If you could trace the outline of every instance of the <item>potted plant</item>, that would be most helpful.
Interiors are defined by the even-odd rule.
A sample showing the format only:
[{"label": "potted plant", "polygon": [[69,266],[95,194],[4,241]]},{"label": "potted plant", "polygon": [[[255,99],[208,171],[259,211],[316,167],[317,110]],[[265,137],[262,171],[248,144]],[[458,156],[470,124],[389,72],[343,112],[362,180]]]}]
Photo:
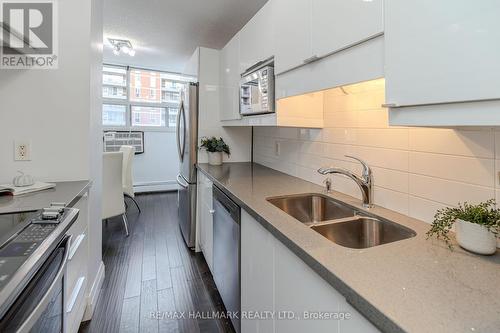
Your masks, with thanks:
[{"label": "potted plant", "polygon": [[226,153],[230,157],[230,151],[229,147],[222,138],[217,139],[216,137],[203,137],[201,140],[201,144],[200,148],[205,148],[208,153],[208,161],[210,165],[222,165],[222,153]]},{"label": "potted plant", "polygon": [[500,231],[500,210],[496,208],[495,200],[492,199],[475,205],[467,203],[459,204],[457,208],[448,208],[438,210],[431,228],[427,233],[427,237],[434,236],[445,241],[449,248],[454,248],[448,233],[454,224],[456,228],[456,238],[459,245],[466,250],[479,254],[490,255],[496,252],[497,243],[496,239]]}]

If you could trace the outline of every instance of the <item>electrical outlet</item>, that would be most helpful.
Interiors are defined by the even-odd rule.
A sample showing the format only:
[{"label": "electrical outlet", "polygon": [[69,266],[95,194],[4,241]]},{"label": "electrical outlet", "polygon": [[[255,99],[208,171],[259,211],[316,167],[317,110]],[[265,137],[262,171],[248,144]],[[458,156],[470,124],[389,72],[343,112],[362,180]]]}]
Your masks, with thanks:
[{"label": "electrical outlet", "polygon": [[14,148],[14,160],[17,161],[30,161],[31,159],[31,142],[27,141],[15,141]]}]

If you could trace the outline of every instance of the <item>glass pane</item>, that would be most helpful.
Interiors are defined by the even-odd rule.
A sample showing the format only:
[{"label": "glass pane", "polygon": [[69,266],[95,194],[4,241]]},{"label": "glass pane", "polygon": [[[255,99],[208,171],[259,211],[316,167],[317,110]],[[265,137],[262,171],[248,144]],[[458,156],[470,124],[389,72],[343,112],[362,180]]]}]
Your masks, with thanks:
[{"label": "glass pane", "polygon": [[142,127],[140,126],[159,127],[165,127],[166,125],[165,116],[166,118],[166,109],[161,107],[136,106],[132,106],[132,126],[137,126]]},{"label": "glass pane", "polygon": [[127,93],[126,87],[116,86],[103,86],[103,98],[118,99],[125,100],[127,97],[126,91]]},{"label": "glass pane", "polygon": [[125,87],[126,85],[126,72],[125,70],[119,71],[108,71],[105,67],[103,70],[103,84],[106,85],[116,85]]},{"label": "glass pane", "polygon": [[127,73],[125,68],[115,67],[108,67],[104,66],[103,69],[103,97],[105,98],[126,100],[127,96]]},{"label": "glass pane", "polygon": [[158,72],[142,70],[131,70],[130,73],[130,100],[136,102],[157,103],[161,103],[160,84],[160,73]]},{"label": "glass pane", "polygon": [[126,126],[126,105],[107,104],[103,104],[102,118],[103,126]]},{"label": "glass pane", "polygon": [[177,116],[179,109],[177,108],[169,108],[169,112],[168,115],[169,119],[168,126],[171,127],[176,127],[177,123]]}]

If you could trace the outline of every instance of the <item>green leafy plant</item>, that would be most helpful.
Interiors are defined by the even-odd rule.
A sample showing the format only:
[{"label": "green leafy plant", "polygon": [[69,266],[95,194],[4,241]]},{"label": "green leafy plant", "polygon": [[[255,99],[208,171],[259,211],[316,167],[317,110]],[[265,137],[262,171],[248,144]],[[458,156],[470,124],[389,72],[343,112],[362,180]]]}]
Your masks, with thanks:
[{"label": "green leafy plant", "polygon": [[449,234],[449,232],[457,219],[460,219],[472,223],[482,225],[495,235],[500,234],[500,209],[496,209],[496,204],[494,199],[490,199],[490,200],[474,205],[464,202],[463,204],[459,203],[457,208],[450,208],[448,207],[437,211],[434,218],[431,228],[427,233],[427,238],[434,236],[438,239],[443,239],[451,250],[453,247]]},{"label": "green leafy plant", "polygon": [[224,141],[222,138],[217,139],[216,137],[203,137],[201,140],[201,144],[200,148],[204,148],[205,149],[209,152],[223,152],[227,154],[228,156],[230,155],[230,151],[229,147]]}]

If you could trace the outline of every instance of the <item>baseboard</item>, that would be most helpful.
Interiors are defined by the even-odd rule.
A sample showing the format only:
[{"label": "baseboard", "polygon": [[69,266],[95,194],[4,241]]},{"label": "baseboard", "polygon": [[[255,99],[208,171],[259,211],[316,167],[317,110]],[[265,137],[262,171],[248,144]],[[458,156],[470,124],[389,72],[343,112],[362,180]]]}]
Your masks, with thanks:
[{"label": "baseboard", "polygon": [[151,192],[156,192],[173,191],[178,190],[178,185],[176,181],[158,181],[154,182],[149,182],[135,183],[134,186],[134,192],[136,193]]},{"label": "baseboard", "polygon": [[92,284],[89,294],[87,296],[87,304],[82,321],[86,321],[91,320],[96,305],[101,291],[104,280],[105,274],[105,267],[103,262],[101,261],[97,274]]}]

